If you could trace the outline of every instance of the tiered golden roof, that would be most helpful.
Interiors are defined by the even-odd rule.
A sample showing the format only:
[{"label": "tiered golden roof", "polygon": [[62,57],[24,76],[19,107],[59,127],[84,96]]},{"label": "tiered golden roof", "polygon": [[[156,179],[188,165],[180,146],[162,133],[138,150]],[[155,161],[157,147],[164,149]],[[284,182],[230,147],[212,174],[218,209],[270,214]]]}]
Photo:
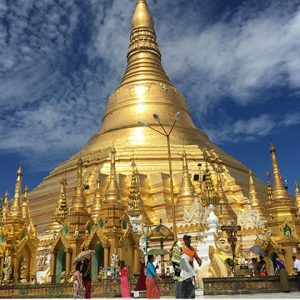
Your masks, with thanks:
[{"label": "tiered golden roof", "polygon": [[28,225],[31,223],[31,219],[29,205],[29,199],[28,192],[29,194],[28,187],[26,184],[24,191],[24,194],[21,207],[21,213],[24,223]]},{"label": "tiered golden roof", "polygon": [[[170,137],[175,199],[176,201],[179,192],[183,171],[181,161],[177,154],[181,151],[184,140],[186,155],[193,157],[193,161],[189,164],[189,172],[193,177],[198,171],[197,163],[204,161],[204,148],[213,153],[213,161],[208,163],[213,173],[216,166],[220,166],[225,170],[224,174],[228,204],[238,209],[243,201],[244,195],[248,193],[248,169],[238,161],[231,157],[211,142],[205,133],[195,127],[183,95],[175,88],[162,67],[160,51],[156,39],[153,20],[146,1],[137,1],[135,11],[132,18],[130,42],[127,57],[127,67],[119,85],[109,99],[101,128],[78,153],[60,165],[47,176],[39,186],[30,193],[33,217],[36,221],[40,234],[48,228],[55,209],[59,179],[64,173],[70,181],[67,191],[68,197],[72,198],[74,191],[78,158],[81,158],[84,164],[84,171],[82,177],[89,182],[90,189],[86,191],[76,189],[75,193],[81,193],[79,197],[85,196],[88,208],[92,210],[97,182],[96,178],[99,169],[102,177],[108,176],[112,179],[106,187],[107,180],[102,180],[101,191],[106,190],[103,205],[106,201],[124,203],[128,200],[128,181],[131,175],[131,169],[129,165],[134,149],[135,161],[139,171],[141,191],[148,216],[155,225],[161,217],[164,224],[172,223],[170,190],[168,186],[169,178],[169,169],[168,154],[165,137],[138,124],[138,120],[143,120],[155,129],[161,128],[152,117],[154,113],[159,114],[162,125],[168,130],[172,125],[172,119],[179,110],[182,117],[177,121]],[[113,145],[117,155],[117,160],[112,153],[112,165],[110,164],[109,153]],[[259,195],[265,194],[264,185],[260,184],[258,191]],[[192,182],[192,186],[195,190],[196,183]],[[182,222],[178,215],[177,223]],[[79,203],[74,203],[78,210]]]},{"label": "tiered golden roof", "polygon": [[139,180],[138,177],[136,165],[134,161],[132,161],[132,169],[131,183],[129,189],[128,210],[127,208],[128,215],[132,216],[133,217],[137,217],[143,214],[142,207],[142,202],[140,192]]},{"label": "tiered golden roof", "polygon": [[[72,200],[72,204],[69,212],[64,220],[64,224],[67,224],[68,228],[68,236],[73,236],[78,233],[78,236],[82,237],[79,239],[82,239],[86,229],[85,225],[90,219],[90,215],[87,210],[86,201],[84,193],[84,188],[82,175],[83,171],[83,163],[80,157],[77,164],[77,178],[76,182],[75,193]],[[79,253],[78,243],[76,243],[76,247],[74,251],[75,253]]]},{"label": "tiered golden roof", "polygon": [[178,198],[176,204],[175,210],[176,214],[176,218],[179,220],[182,220],[184,215],[184,209],[185,207],[189,207],[193,204],[195,191],[193,186],[191,180],[188,168],[186,151],[185,153],[185,150],[182,156],[183,163],[182,172],[182,178],[181,185],[179,191]]},{"label": "tiered golden roof", "polygon": [[262,222],[266,222],[267,218],[267,212],[266,208],[265,203],[259,199],[257,194],[254,182],[254,175],[251,170],[250,168],[249,170],[249,200],[253,209],[258,211],[259,213],[260,219]]},{"label": "tiered golden roof", "polygon": [[6,192],[4,198],[4,200],[2,210],[2,222],[5,223],[8,217],[9,213],[9,206],[8,204],[9,196],[8,192]]},{"label": "tiered golden roof", "polygon": [[217,192],[218,190],[219,201],[216,206],[215,211],[216,214],[219,219],[220,223],[220,225],[229,225],[236,224],[237,222],[237,217],[229,203],[228,199],[224,192],[222,181],[221,174],[220,172],[217,172]]},{"label": "tiered golden roof", "polygon": [[22,169],[20,166],[17,172],[17,178],[15,186],[15,191],[13,200],[10,211],[10,216],[13,217],[17,217],[17,218],[21,216],[21,210],[20,212],[21,202],[21,179],[23,174]]},{"label": "tiered golden roof", "polygon": [[[5,284],[15,284],[19,282],[21,278],[25,279],[28,282],[32,281],[35,275],[35,262],[36,250],[38,243],[35,228],[30,215],[28,189],[26,186],[24,195],[21,203],[22,177],[23,173],[21,167],[17,170],[17,177],[15,187],[15,193],[10,209],[8,202],[8,193],[5,194],[5,198],[3,206],[2,215],[0,247],[2,250],[0,254],[0,281]],[[7,268],[8,261],[10,261],[10,269]],[[23,265],[23,270],[20,269],[21,262]],[[4,263],[6,260],[6,269],[4,269]]]},{"label": "tiered golden roof", "polygon": [[62,229],[62,225],[68,213],[67,199],[66,194],[66,180],[67,179],[63,178],[60,181],[60,191],[59,196],[57,201],[57,205],[52,221],[49,226],[48,231],[51,232],[58,232]]},{"label": "tiered golden roof", "polygon": [[103,199],[102,198],[100,186],[100,177],[101,175],[99,171],[97,179],[95,192],[94,199],[94,203],[92,208],[91,215],[95,223],[97,223],[101,213],[102,203]]},{"label": "tiered golden roof", "polygon": [[111,150],[111,170],[109,180],[105,194],[105,199],[103,202],[101,212],[101,217],[103,217],[105,223],[103,228],[105,235],[109,241],[111,246],[111,250],[118,248],[118,243],[123,234],[123,228],[122,219],[125,215],[126,205],[122,200],[119,193],[119,188],[118,183],[116,179],[115,156],[116,152],[113,147]]},{"label": "tiered golden roof", "polygon": [[272,161],[274,183],[272,191],[272,205],[269,209],[272,215],[273,221],[277,221],[285,219],[287,220],[291,220],[295,219],[296,215],[296,209],[294,204],[283,184],[276,156],[276,147],[272,143],[270,149]]}]

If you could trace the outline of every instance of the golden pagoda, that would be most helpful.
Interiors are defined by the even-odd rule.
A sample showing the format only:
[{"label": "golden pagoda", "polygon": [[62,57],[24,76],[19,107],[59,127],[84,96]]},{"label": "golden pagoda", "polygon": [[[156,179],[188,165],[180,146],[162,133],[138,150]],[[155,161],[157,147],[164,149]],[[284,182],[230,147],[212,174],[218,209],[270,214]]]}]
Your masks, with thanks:
[{"label": "golden pagoda", "polygon": [[272,192],[270,196],[270,204],[268,208],[269,214],[269,218],[266,224],[271,232],[271,236],[270,241],[274,244],[278,245],[278,248],[285,261],[288,272],[292,272],[293,268],[293,263],[292,256],[297,254],[298,245],[300,240],[300,220],[297,216],[297,203],[288,193],[283,183],[276,155],[276,149],[273,143],[270,148],[273,172],[273,185]]},{"label": "golden pagoda", "polygon": [[[226,180],[224,184],[228,193],[228,200],[231,205],[237,208],[242,204],[243,195],[248,193],[247,181],[248,177],[248,169],[211,142],[205,133],[196,128],[193,122],[184,98],[168,78],[161,64],[161,55],[156,39],[153,20],[146,1],[137,1],[135,11],[132,18],[130,43],[127,56],[127,67],[119,85],[110,97],[100,130],[96,133],[80,151],[69,159],[58,166],[45,178],[41,184],[30,193],[32,214],[40,234],[48,229],[55,210],[59,180],[64,173],[68,178],[69,184],[65,192],[72,197],[76,175],[76,165],[80,156],[83,162],[83,180],[88,181],[90,188],[84,192],[88,209],[91,211],[94,201],[94,192],[97,187],[97,177],[98,171],[108,177],[110,170],[110,161],[109,156],[110,150],[113,145],[116,151],[116,179],[121,187],[125,186],[131,175],[130,161],[134,150],[135,156],[135,162],[141,176],[141,191],[148,216],[153,224],[158,224],[161,218],[164,224],[172,224],[171,199],[169,184],[168,153],[165,137],[145,127],[139,125],[138,121],[143,120],[156,130],[161,127],[151,116],[155,113],[159,114],[162,125],[169,130],[176,112],[181,111],[181,117],[177,122],[170,137],[174,180],[175,202],[181,185],[182,165],[180,157],[178,153],[182,152],[182,141],[185,140],[185,150],[191,178],[198,173],[197,163],[204,161],[204,147],[217,158],[211,165],[212,170],[219,164],[226,170]],[[258,188],[258,193],[263,197],[265,191],[262,184]],[[128,191],[121,191],[121,195],[125,201]]]},{"label": "golden pagoda", "polygon": [[[131,23],[131,31],[126,70],[119,84],[109,98],[99,131],[94,134],[78,153],[59,165],[30,193],[30,210],[40,238],[47,232],[57,232],[51,243],[51,282],[57,282],[61,279],[62,265],[57,268],[56,261],[65,260],[66,279],[70,276],[73,258],[83,249],[96,249],[96,255],[102,256],[102,260],[97,262],[97,267],[106,267],[111,263],[111,254],[118,253],[121,258],[131,260],[136,271],[138,260],[138,242],[127,222],[128,213],[132,204],[141,206],[136,208],[137,213],[141,208],[144,221],[156,225],[161,221],[173,231],[172,196],[175,200],[175,220],[178,236],[188,232],[197,236],[196,231],[202,226],[196,226],[194,221],[190,224],[184,222],[183,209],[192,207],[194,200],[194,191],[199,191],[202,183],[195,179],[199,174],[198,164],[205,164],[209,181],[206,182],[206,191],[214,194],[220,200],[216,206],[216,213],[223,224],[238,222],[235,212],[245,207],[247,198],[251,198],[254,206],[259,209],[258,198],[264,204],[267,199],[267,186],[258,180],[249,188],[249,170],[243,164],[226,153],[213,143],[204,132],[195,127],[184,97],[172,83],[163,69],[160,50],[157,43],[153,20],[146,0],[137,0]],[[296,211],[281,183],[274,150],[272,150],[272,158],[274,173],[274,187],[267,203],[270,228],[277,234],[276,228],[286,220],[295,225]],[[11,226],[20,226],[19,202],[19,192],[16,191],[10,214],[5,213]],[[131,167],[132,153],[138,171],[139,195],[142,201],[134,195],[129,183],[133,176]],[[172,130],[169,149],[165,134],[158,134],[162,127],[168,132]],[[68,177],[68,186],[59,180],[64,176]],[[170,180],[170,160],[172,160],[172,180]],[[185,149],[182,160],[178,154],[182,154],[183,140]],[[173,122],[179,111],[181,116],[176,123]],[[141,125],[143,123],[154,130]],[[98,274],[98,270],[94,270],[94,274]],[[59,189],[61,194],[57,199]],[[170,188],[172,181],[174,186]]]}]

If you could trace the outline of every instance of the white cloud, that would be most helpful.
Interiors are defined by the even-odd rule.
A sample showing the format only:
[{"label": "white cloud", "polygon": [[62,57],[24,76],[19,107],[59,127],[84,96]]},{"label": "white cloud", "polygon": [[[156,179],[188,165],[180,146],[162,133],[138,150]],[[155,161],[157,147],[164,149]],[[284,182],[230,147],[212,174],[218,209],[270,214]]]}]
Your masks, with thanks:
[{"label": "white cloud", "polygon": [[[221,20],[213,25],[198,31],[188,30],[183,34],[177,36],[172,41],[165,36],[158,36],[163,42],[164,55],[163,60],[169,73],[182,89],[188,91],[186,95],[193,109],[196,103],[201,114],[205,114],[208,106],[215,105],[225,97],[230,97],[239,104],[245,105],[262,100],[252,96],[259,90],[286,85],[299,90],[300,86],[299,74],[300,62],[300,41],[299,37],[300,23],[300,11],[299,7],[290,12],[287,7],[281,7],[278,1],[273,1],[264,10],[253,14],[247,11],[248,7],[238,8],[232,20],[228,21]],[[185,28],[191,28],[193,20],[185,18]],[[189,93],[188,86],[193,86]],[[175,17],[173,22],[177,21]]]},{"label": "white cloud", "polygon": [[242,141],[253,141],[259,138],[269,136],[275,131],[280,130],[287,127],[300,124],[300,112],[294,112],[296,113],[279,116],[274,117],[273,115],[265,114],[260,115],[246,120],[240,120],[234,121],[228,120],[220,123],[217,128],[208,128],[206,132],[211,139],[219,143],[238,143]]},{"label": "white cloud", "polygon": [[[34,154],[38,162],[52,160],[52,165],[83,146],[86,140],[98,129],[108,97],[117,86],[125,69],[130,30],[130,19],[135,6],[125,1],[109,1],[95,0],[87,2],[68,1],[34,0],[7,2],[0,0],[0,17],[8,21],[0,24],[0,108],[2,112],[0,126],[0,150],[27,153]],[[266,2],[263,8],[257,9],[247,2],[231,11],[225,11],[218,17],[214,16],[215,4],[210,2],[193,2],[189,5],[184,1],[163,0],[155,5],[149,1],[156,23],[156,30],[165,68],[168,74],[185,96],[196,120],[216,142],[252,140],[279,130],[279,124],[283,127],[299,124],[299,117],[296,113],[286,112],[286,118],[269,113],[251,117],[247,120],[222,119],[217,126],[215,120],[210,118],[213,109],[223,104],[224,98],[244,106],[264,101],[258,93],[278,86],[285,86],[299,91],[300,83],[300,41],[298,37],[300,28],[300,14],[299,7],[280,6],[280,1]],[[56,155],[49,158],[49,152]]]}]

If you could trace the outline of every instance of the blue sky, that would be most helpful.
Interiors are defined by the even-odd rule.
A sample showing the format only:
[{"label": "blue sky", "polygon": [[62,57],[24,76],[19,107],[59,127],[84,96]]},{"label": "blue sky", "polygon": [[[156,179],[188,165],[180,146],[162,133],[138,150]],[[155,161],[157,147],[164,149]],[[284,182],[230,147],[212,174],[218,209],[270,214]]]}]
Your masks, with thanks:
[{"label": "blue sky", "polygon": [[[215,143],[249,167],[263,180],[265,171],[270,168],[269,143],[274,142],[277,147],[277,155],[283,176],[288,179],[290,192],[294,192],[294,179],[300,180],[300,103],[299,99],[300,85],[300,1],[208,0],[148,0],[153,15],[164,68],[172,81],[185,96],[195,124],[206,132]],[[17,167],[21,163],[24,170],[24,181],[32,190],[59,163],[67,159],[81,148],[100,126],[107,99],[118,84],[124,72],[130,33],[130,22],[135,6],[135,0],[25,0],[0,0],[0,195],[7,190],[13,192]]]}]

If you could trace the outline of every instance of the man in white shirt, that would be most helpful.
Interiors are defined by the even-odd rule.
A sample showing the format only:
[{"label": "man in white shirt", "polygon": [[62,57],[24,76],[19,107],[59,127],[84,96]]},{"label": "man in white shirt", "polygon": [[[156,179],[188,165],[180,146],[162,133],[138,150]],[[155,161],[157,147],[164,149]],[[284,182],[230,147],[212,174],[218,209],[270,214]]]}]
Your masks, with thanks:
[{"label": "man in white shirt", "polygon": [[182,254],[180,263],[181,275],[183,279],[182,286],[182,298],[195,298],[195,273],[190,263],[190,257],[186,254]]},{"label": "man in white shirt", "polygon": [[295,257],[297,256],[292,256],[292,258],[294,262],[294,269],[297,274],[298,292],[299,290],[300,292],[300,260]]}]

